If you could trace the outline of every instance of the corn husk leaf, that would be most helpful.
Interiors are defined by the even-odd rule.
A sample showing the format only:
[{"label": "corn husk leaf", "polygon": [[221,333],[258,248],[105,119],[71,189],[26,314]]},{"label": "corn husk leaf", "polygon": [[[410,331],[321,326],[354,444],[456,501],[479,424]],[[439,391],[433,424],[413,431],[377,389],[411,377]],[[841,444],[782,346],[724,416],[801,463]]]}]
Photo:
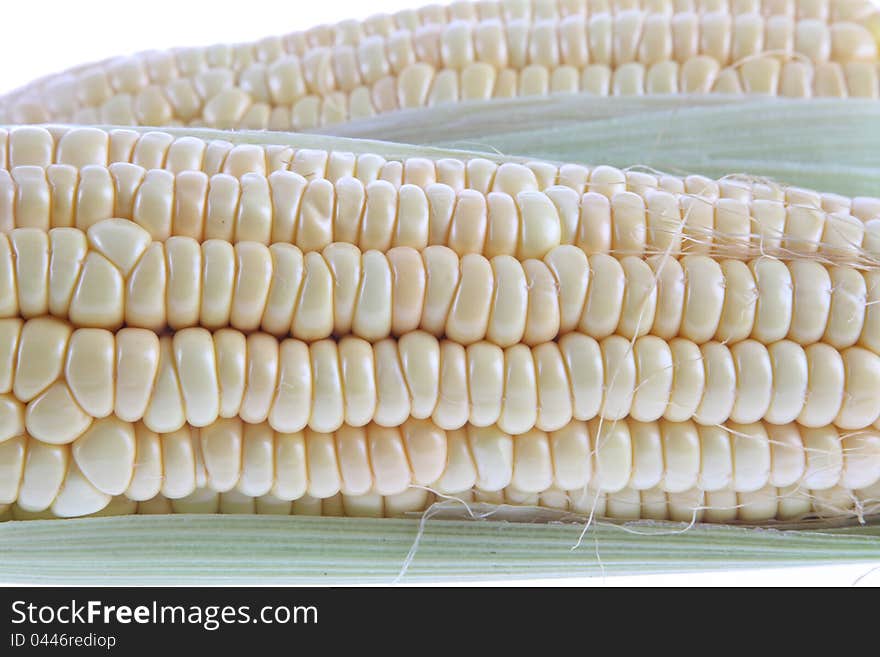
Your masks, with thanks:
[{"label": "corn husk leaf", "polygon": [[870,564],[880,561],[880,528],[866,527],[804,531],[643,522],[620,525],[593,523],[577,549],[582,523],[528,523],[491,520],[385,519],[285,516],[174,515],[7,522],[0,524],[0,581],[8,583],[103,584],[273,584],[418,582],[642,574],[830,564]]},{"label": "corn husk leaf", "polygon": [[660,96],[599,98],[578,94],[461,104],[394,113],[324,129],[337,135],[404,142],[586,164],[608,164],[622,168],[643,166],[678,175],[697,173],[717,178],[734,173],[766,177],[785,183],[854,196],[880,194],[880,103],[869,100],[814,99],[809,101],[774,98],[707,96]]}]

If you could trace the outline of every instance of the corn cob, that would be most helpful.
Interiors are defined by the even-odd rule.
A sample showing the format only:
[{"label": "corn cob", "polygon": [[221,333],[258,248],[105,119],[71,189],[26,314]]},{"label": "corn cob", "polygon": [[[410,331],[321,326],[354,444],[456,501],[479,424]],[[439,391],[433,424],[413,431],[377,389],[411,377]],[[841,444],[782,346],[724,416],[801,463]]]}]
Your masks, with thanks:
[{"label": "corn cob", "polygon": [[[7,137],[11,171],[0,170],[0,229],[74,227],[86,230],[103,218],[129,218],[146,229],[153,240],[164,240],[171,236],[269,243],[292,242],[304,251],[321,250],[334,241],[352,242],[364,250],[446,244],[460,254],[511,255],[521,258],[540,258],[558,244],[575,244],[589,254],[645,255],[688,252],[740,258],[769,255],[787,259],[809,253],[825,261],[872,265],[880,252],[880,199],[866,197],[849,198],[797,188],[691,176],[685,178],[624,171],[608,166],[496,163],[479,157],[468,160],[411,158],[387,161],[376,155],[210,142],[158,133],[73,129],[56,140],[42,127],[13,130]],[[179,166],[203,167],[206,171],[146,169],[127,161],[102,164],[117,157],[174,168],[176,147],[197,154],[182,159]],[[129,153],[114,152],[113,138],[124,139]]]},{"label": "corn cob", "polygon": [[[72,445],[53,445],[25,435],[2,443],[3,462],[0,503],[13,504],[28,514],[50,511],[57,516],[78,516],[102,511],[117,495],[141,503],[159,496],[180,502],[177,512],[193,511],[195,502],[217,504],[217,493],[234,497],[275,499],[282,506],[293,501],[324,500],[342,494],[349,502],[381,507],[381,498],[395,498],[388,503],[425,505],[428,492],[454,497],[473,491],[476,501],[523,504],[588,511],[598,495],[635,505],[632,514],[651,497],[662,505],[668,495],[683,500],[696,495],[698,505],[707,497],[731,502],[729,521],[737,518],[737,500],[764,498],[773,510],[760,520],[790,517],[795,506],[803,516],[830,498],[870,501],[880,477],[880,433],[873,431],[843,433],[831,426],[810,428],[795,424],[775,425],[760,423],[702,427],[691,422],[572,422],[554,432],[534,430],[513,437],[495,426],[445,431],[430,421],[410,420],[396,428],[346,426],[333,433],[306,432],[276,433],[266,424],[244,424],[238,419],[221,420],[201,429],[190,427],[159,435],[146,427],[110,417],[98,421]],[[725,513],[725,505],[708,500],[708,514],[718,520]],[[791,505],[787,511],[775,505],[789,496]],[[612,517],[632,517],[618,510]]]},{"label": "corn cob", "polygon": [[[262,143],[235,143],[219,138],[220,132],[207,139],[178,129],[139,131],[119,128],[18,126],[10,129],[0,127],[0,165],[11,177],[3,179],[4,202],[13,197],[12,205],[4,208],[3,224],[15,225],[18,204],[51,205],[49,224],[52,228],[76,224],[80,201],[91,207],[109,204],[117,217],[130,218],[138,195],[150,193],[142,188],[149,173],[157,193],[170,185],[172,197],[178,186],[195,182],[179,183],[176,177],[185,174],[202,179],[206,197],[212,182],[234,178],[239,187],[248,173],[263,179],[287,170],[310,182],[319,179],[338,185],[342,179],[353,178],[363,186],[379,181],[390,182],[397,191],[405,184],[425,189],[436,183],[450,188],[457,194],[470,189],[485,195],[494,192],[515,196],[521,192],[545,192],[560,185],[581,194],[594,191],[608,198],[625,191],[642,195],[651,190],[690,195],[711,200],[728,199],[746,202],[766,200],[849,213],[865,221],[880,217],[880,200],[868,197],[853,198],[729,175],[718,181],[697,175],[683,177],[635,170],[618,170],[612,167],[553,163],[545,161],[494,161],[483,156],[445,157],[437,150],[418,156],[419,148],[385,145],[385,151],[414,155],[381,155],[372,148],[381,144],[365,144],[349,140],[344,142],[348,150],[314,147],[322,138],[300,135],[285,137],[286,146],[262,137]],[[106,217],[91,211],[78,220],[90,223]],[[204,214],[206,200],[196,195],[190,203]],[[28,221],[46,223],[42,213],[30,210]],[[229,202],[238,205],[242,191],[236,189]],[[87,189],[81,189],[84,177],[90,178]],[[18,168],[19,177],[10,174]]]},{"label": "corn cob", "polygon": [[[829,519],[845,513],[856,514],[873,511],[877,504],[876,491],[853,491],[837,488],[826,491],[791,490],[768,487],[754,493],[737,493],[729,489],[709,493],[697,490],[666,494],[663,490],[638,491],[625,489],[615,493],[598,493],[589,489],[574,492],[550,491],[544,494],[525,494],[515,489],[506,489],[489,495],[478,490],[457,493],[453,499],[413,488],[405,494],[388,496],[373,494],[350,496],[341,494],[323,499],[306,496],[294,501],[281,500],[271,495],[252,497],[233,491],[219,493],[206,489],[197,489],[184,499],[169,499],[161,496],[139,503],[123,496],[114,497],[102,510],[82,517],[169,514],[248,514],[341,517],[402,517],[439,509],[454,512],[459,499],[478,511],[490,504],[499,518],[517,508],[556,512],[560,514],[591,514],[619,521],[646,519],[655,521],[668,520],[691,524],[697,522],[754,524],[777,521],[794,522],[807,516]],[[4,512],[14,520],[51,519],[69,517],[50,511],[30,512],[15,504]]]},{"label": "corn cob", "polygon": [[[100,418],[113,414],[134,422],[147,410],[146,429],[174,433],[188,420],[198,426],[213,425],[225,405],[225,417],[240,416],[251,423],[268,419],[273,429],[290,433],[309,425],[310,431],[337,432],[347,420],[363,425],[373,419],[390,430],[412,417],[432,417],[442,430],[458,430],[470,421],[477,428],[499,423],[499,432],[560,431],[571,421],[603,417],[612,428],[631,422],[653,422],[664,416],[711,425],[727,421],[750,424],[765,417],[781,424],[797,419],[809,431],[835,421],[842,429],[862,429],[876,420],[880,410],[871,392],[878,368],[876,355],[861,348],[842,352],[821,343],[805,349],[788,340],[768,347],[752,339],[729,347],[715,342],[702,346],[681,337],[670,343],[653,336],[641,337],[632,345],[611,326],[602,345],[579,332],[530,350],[516,343],[504,353],[498,346],[475,342],[468,348],[453,342],[438,343],[429,333],[409,332],[400,339],[414,344],[412,360],[403,355],[399,344],[386,339],[373,346],[354,337],[337,343],[321,339],[310,347],[292,339],[280,344],[267,335],[221,331],[231,356],[225,358],[204,329],[180,329],[173,339],[130,328],[116,334],[92,329],[75,330],[59,321],[36,318],[25,323],[13,317],[6,321],[8,374],[3,375],[15,397],[5,395],[6,436],[12,470],[24,460],[24,425],[36,437],[61,446],[94,435],[91,415]],[[131,223],[112,221],[95,224],[91,241],[112,270],[130,269],[147,246],[149,236]],[[278,360],[287,345],[287,354],[299,354],[298,385],[286,386]],[[330,388],[306,396],[302,383],[321,374],[330,374]],[[128,248],[114,248],[112,239],[94,238],[107,226],[142,238],[117,240]],[[793,333],[800,340],[815,330],[816,313],[802,314]],[[703,376],[675,369],[688,359],[672,361],[673,346],[698,364]],[[49,236],[37,229],[16,229],[11,235],[14,244]],[[511,379],[510,355],[515,351],[531,376]],[[358,355],[368,368],[359,374],[343,364],[345,351]],[[75,476],[71,479],[72,500],[89,492]],[[841,447],[838,430],[828,428],[824,435],[827,443]],[[486,304],[461,303],[478,318],[487,311]],[[310,408],[292,400],[298,395],[311,398],[319,406]],[[116,343],[130,343],[132,356],[114,352]],[[592,371],[582,359],[590,352],[597,354]],[[691,322],[698,333],[706,318],[696,314]],[[232,382],[229,400],[223,400],[222,382]],[[628,323],[639,332],[641,319],[638,313]],[[780,380],[794,386],[774,385],[773,377],[780,368]],[[234,365],[225,375],[215,368],[225,363]],[[628,470],[618,478],[621,487],[630,479]],[[18,278],[33,282],[41,279],[30,274]],[[822,265],[797,260],[793,266]],[[360,391],[353,399],[344,386]],[[392,310],[374,303],[387,316]],[[718,326],[710,311],[708,324]],[[694,274],[692,284],[706,278]],[[447,376],[439,366],[446,360]],[[289,411],[302,408],[298,418]]]},{"label": "corn cob", "polygon": [[196,125],[226,128],[302,130],[399,109],[469,100],[579,92],[620,95],[686,92],[765,93],[792,96],[878,96],[878,11],[867,1],[845,3],[843,10],[824,2],[710,3],[649,3],[642,9],[630,2],[576,3],[557,13],[553,2],[533,14],[528,3],[485,5],[478,11],[468,3],[448,12],[440,6],[396,21],[390,17],[263,40],[259,43],[143,54],[78,69],[43,81],[8,97],[0,114],[0,121],[102,123],[145,125]]},{"label": "corn cob", "polygon": [[[521,507],[589,515],[623,521],[644,519],[677,521],[690,524],[697,522],[754,524],[776,521],[794,522],[807,517],[827,519],[849,514],[856,515],[875,512],[878,504],[877,490],[852,491],[838,487],[825,491],[812,491],[800,489],[780,489],[769,486],[751,493],[738,493],[729,488],[712,492],[695,489],[676,494],[654,489],[643,491],[624,489],[615,493],[603,493],[588,489],[573,492],[550,490],[541,494],[527,494],[511,487],[489,495],[476,489],[457,493],[453,496],[439,496],[416,487],[402,494],[384,496],[377,494],[351,495],[338,494],[327,498],[314,498],[307,495],[293,501],[283,500],[271,495],[254,497],[234,491],[221,493],[201,487],[185,498],[171,499],[159,496],[140,503],[122,496],[113,497],[101,510],[85,516],[120,516],[136,514],[252,514],[365,517],[402,517],[435,509],[446,500],[446,509],[455,510],[456,504],[466,503],[479,510],[483,503],[502,510],[496,514],[504,518],[504,506]],[[5,512],[14,520],[49,519],[71,517],[59,504],[60,515],[50,510],[39,512],[28,511],[15,504]]]},{"label": "corn cob", "polygon": [[[411,247],[361,253],[351,244],[332,244],[319,255],[276,242],[271,249],[294,258],[304,282],[291,294],[271,294],[273,271],[277,258],[264,244],[172,237],[163,244],[133,222],[113,219],[93,222],[86,233],[73,228],[11,230],[6,280],[11,306],[4,324],[6,374],[4,436],[13,450],[24,431],[58,446],[77,441],[112,413],[129,422],[144,418],[149,431],[176,432],[188,421],[203,427],[225,417],[268,422],[277,431],[339,431],[344,423],[398,426],[410,417],[431,418],[444,430],[493,425],[512,434],[560,430],[573,419],[644,422],[696,420],[700,424],[798,421],[808,429],[835,423],[845,430],[860,430],[876,422],[880,409],[870,391],[878,374],[877,355],[853,343],[873,346],[873,307],[866,295],[874,273],[797,258],[787,265],[772,259],[718,261],[704,255],[646,260],[607,249],[615,258],[578,246],[556,246],[541,260],[498,260],[433,245],[421,253]],[[180,329],[173,339],[130,328],[114,334],[40,318],[52,302],[54,311],[79,324],[116,328],[131,317],[124,305],[156,309],[148,327]],[[181,256],[160,257],[157,272],[193,271],[190,287],[141,276],[147,298],[131,282],[150,249]],[[392,286],[391,261],[421,262],[425,276],[398,275],[394,284],[413,283],[412,300],[424,300],[420,317],[415,303],[392,307],[402,290]],[[500,261],[526,280],[517,303],[501,305],[493,286]],[[365,272],[340,283],[337,271],[364,269],[367,256],[384,273],[367,287],[374,299],[355,296]],[[204,322],[219,328],[227,324],[246,331],[273,327],[280,338],[288,334],[314,343],[221,331],[219,343],[204,329],[186,328]],[[788,212],[821,197],[804,190],[785,190]],[[192,266],[213,248],[226,267]],[[284,384],[284,356],[291,356],[290,372],[298,372],[297,386]],[[353,332],[376,342],[375,346],[353,337],[335,343],[324,338]],[[308,256],[324,277],[309,286]],[[302,388],[329,384],[319,373],[330,374],[329,387],[313,397]],[[208,291],[220,277],[231,281],[212,298]],[[537,166],[515,168],[513,178],[533,175]],[[430,289],[430,273],[453,284]],[[581,265],[563,278],[565,258]],[[400,341],[386,340],[396,320]],[[250,269],[262,283],[242,283]],[[333,306],[308,301],[334,296]],[[824,286],[827,292],[815,306],[813,295]],[[567,331],[558,344],[548,341]],[[653,329],[663,338],[643,335]],[[437,342],[444,335],[457,341]]]},{"label": "corn cob", "polygon": [[[208,198],[233,216],[241,201],[243,179],[248,173],[254,186],[273,185],[272,175],[286,170],[306,179],[300,186],[319,179],[338,185],[343,179],[354,178],[363,188],[379,180],[391,183],[398,191],[404,184],[426,189],[438,183],[458,194],[465,190],[501,193],[515,197],[521,192],[546,192],[555,186],[568,187],[580,195],[593,191],[609,199],[626,190],[643,196],[650,190],[689,195],[709,200],[728,199],[742,202],[773,201],[853,215],[864,222],[880,217],[880,200],[873,197],[852,198],[732,175],[717,181],[696,174],[684,177],[604,166],[553,163],[545,161],[492,161],[484,156],[444,157],[440,151],[417,155],[421,149],[396,145],[385,150],[413,155],[379,155],[373,145],[346,140],[347,150],[314,147],[322,139],[301,135],[285,137],[289,145],[272,144],[271,138],[262,143],[235,143],[215,136],[207,140],[186,132],[72,127],[21,126],[10,129],[0,128],[0,166],[8,175],[2,175],[3,230],[27,222],[54,227],[87,224],[112,216],[131,219],[138,195],[144,196],[140,203],[149,203],[151,194],[181,195],[187,200],[172,204],[172,223],[190,223],[192,232],[203,232]],[[35,206],[16,220],[20,204]],[[212,183],[232,188],[208,193]],[[304,191],[295,187],[288,192],[297,200]],[[151,190],[142,189],[149,172]],[[185,173],[189,180],[179,181],[177,177]],[[43,173],[22,167],[39,167]],[[46,219],[44,205],[51,205]],[[21,166],[18,177],[10,175]]]},{"label": "corn cob", "polygon": [[160,338],[145,329],[124,329],[115,335],[102,329],[72,329],[58,320],[38,318],[25,322],[4,319],[3,417],[1,437],[6,440],[26,430],[39,439],[58,444],[70,443],[87,430],[94,419],[114,414],[129,421],[143,420],[151,430],[166,432],[180,429],[186,421],[202,427],[221,417],[241,416],[247,422],[267,421],[277,431],[335,431],[346,422],[359,426],[371,421],[393,428],[410,417],[431,418],[444,429],[458,429],[469,421],[479,426],[498,423],[502,430],[520,434],[534,427],[552,432],[574,419],[696,420],[699,424],[750,423],[765,419],[778,423],[799,422],[811,428],[832,423],[850,431],[869,427],[880,417],[880,356],[858,346],[840,351],[822,342],[803,347],[787,339],[766,346],[751,338],[730,346],[712,341],[701,346],[681,337],[668,342],[650,334],[631,341],[614,334],[599,341],[576,332],[532,348],[520,343],[505,349],[482,341],[466,346],[419,331],[372,344],[355,337],[306,343],[293,339],[279,341],[263,333],[244,334],[227,328],[213,334],[202,328],[188,328]]},{"label": "corn cob", "polygon": [[617,333],[629,339],[651,333],[667,340],[678,335],[701,344],[713,338],[729,344],[753,337],[767,344],[788,338],[804,346],[821,340],[841,349],[858,343],[878,354],[877,272],[799,259],[787,264],[762,257],[748,262],[688,254],[679,260],[664,256],[615,258],[565,245],[552,248],[542,260],[457,254],[444,246],[431,246],[420,252],[408,246],[362,252],[350,244],[336,243],[306,255],[290,244],[231,243],[212,239],[199,244],[191,238],[173,237],[164,243],[151,243],[147,233],[129,221],[105,220],[93,225],[86,234],[74,228],[38,229],[22,228],[0,237],[0,318],[36,318],[49,313],[84,328],[118,329],[121,325],[158,330],[202,326],[213,330],[228,326],[245,331],[259,329],[276,336],[312,341],[350,333],[373,342],[419,329],[466,345],[485,340],[505,348],[521,342],[534,346],[575,330],[598,339]]}]

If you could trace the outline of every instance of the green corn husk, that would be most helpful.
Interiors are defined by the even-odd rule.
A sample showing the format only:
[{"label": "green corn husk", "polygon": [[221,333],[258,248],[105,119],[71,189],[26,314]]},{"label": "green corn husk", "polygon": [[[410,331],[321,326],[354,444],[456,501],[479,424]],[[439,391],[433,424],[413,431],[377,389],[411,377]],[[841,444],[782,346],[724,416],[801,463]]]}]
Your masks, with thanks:
[{"label": "green corn husk", "polygon": [[676,175],[700,174],[716,178],[727,176],[759,177],[781,183],[852,196],[880,196],[880,102],[848,100],[714,99],[691,97],[594,98],[582,95],[560,95],[530,99],[471,103],[392,113],[366,120],[328,127],[315,134],[256,131],[228,132],[210,129],[138,127],[138,131],[161,130],[173,134],[246,143],[284,144],[299,147],[377,153],[388,158],[419,157],[483,157],[497,162],[541,159],[556,163],[608,164],[616,167],[651,169]]},{"label": "green corn husk", "polygon": [[381,115],[371,119],[328,128],[324,132],[346,136],[381,139],[577,163],[606,164],[621,167],[643,166],[678,175],[696,173],[716,178],[732,174],[768,177],[780,182],[853,196],[880,196],[880,105],[877,101],[821,99],[807,101],[772,98],[685,96],[648,96],[636,98],[599,98],[583,95],[560,95],[544,97],[461,104]]},{"label": "green corn husk", "polygon": [[332,584],[521,579],[671,573],[832,564],[872,564],[880,561],[880,527],[870,526],[806,531],[640,522],[620,526],[594,522],[576,550],[583,524],[431,519],[424,523],[414,519],[379,519],[285,516],[178,515],[7,522],[0,524],[0,582],[19,583],[159,585],[164,584]]},{"label": "green corn husk", "polygon": [[[134,516],[0,522],[0,582],[83,584],[264,584],[417,582],[645,574],[833,564],[880,564],[880,517],[867,518],[867,524],[815,522],[772,529],[654,522],[620,523],[593,522],[584,536],[585,518],[558,518],[537,511],[516,522],[504,520],[315,518],[299,516]],[[377,153],[387,157],[485,157],[497,161],[542,160],[651,167],[674,174],[699,173],[716,177],[740,172],[840,194],[880,196],[880,102],[860,101],[656,97],[599,99],[582,96],[556,96],[547,98],[463,104],[386,115],[324,130],[339,136],[244,131],[235,133],[191,128],[142,128],[243,143],[259,143]]]}]

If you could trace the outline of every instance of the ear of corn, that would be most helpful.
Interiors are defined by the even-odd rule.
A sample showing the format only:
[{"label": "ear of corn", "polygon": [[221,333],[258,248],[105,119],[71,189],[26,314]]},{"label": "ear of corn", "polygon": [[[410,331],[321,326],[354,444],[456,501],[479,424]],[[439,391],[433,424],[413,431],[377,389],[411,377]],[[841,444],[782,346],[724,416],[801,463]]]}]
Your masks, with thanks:
[{"label": "ear of corn", "polygon": [[[586,252],[575,245],[555,246],[538,258],[521,261],[505,253],[490,258],[474,253],[459,254],[443,245],[394,247],[384,253],[344,243],[330,243],[319,252],[304,252],[287,242],[267,246],[245,241],[232,245],[225,241],[172,237],[165,243],[151,242],[148,234],[130,222],[112,219],[96,223],[87,233],[74,228],[16,229],[0,239],[0,285],[5,297],[0,319],[38,318],[48,313],[82,327],[117,330],[124,321],[128,328],[181,329],[195,326],[262,331],[309,341],[350,333],[373,342],[418,329],[468,345],[483,340],[506,348],[522,341],[532,346],[576,330],[598,339],[617,333],[628,339],[648,333],[670,338],[677,335],[700,342],[712,338],[731,343],[750,337],[771,341],[788,337],[805,346],[822,338],[838,348],[859,344],[876,351],[873,255],[860,256],[852,263],[802,260],[807,243],[786,237],[794,248],[785,253],[770,246],[784,240],[773,238],[743,247],[743,258],[714,259],[700,249],[688,249],[679,260],[660,253],[647,257]],[[816,315],[795,304],[798,295],[817,288],[823,290]],[[852,235],[865,234],[857,219],[831,215],[828,222],[852,228]],[[835,256],[849,245],[831,251],[830,240],[836,237],[833,225],[826,230],[829,241],[818,246]],[[779,205],[766,216],[784,222],[784,209]],[[790,214],[822,217],[820,209],[797,210]],[[774,251],[787,261],[765,261]],[[334,310],[320,301],[328,296],[334,300]],[[719,249],[724,251],[729,243],[726,232]],[[663,217],[661,221],[678,226],[678,220]],[[864,238],[873,247],[873,235]]]},{"label": "ear of corn", "polygon": [[798,97],[878,97],[878,10],[867,0],[847,4],[846,10],[795,9],[796,3],[715,4],[631,3],[625,0],[605,3],[581,2],[569,7],[531,12],[529,3],[517,3],[514,11],[500,9],[451,11],[444,8],[358,24],[348,23],[232,47],[187,49],[115,59],[42,80],[13,94],[0,120],[14,122],[65,122],[151,125],[182,124],[226,128],[302,130],[393,111],[472,100],[582,92],[605,96],[677,93],[775,94]]},{"label": "ear of corn", "polygon": [[70,445],[19,435],[0,444],[4,458],[3,503],[12,504],[12,517],[20,520],[41,512],[53,517],[72,517],[107,511],[112,515],[144,513],[164,499],[168,509],[181,513],[232,512],[232,508],[250,508],[252,512],[303,514],[310,500],[317,501],[316,515],[330,515],[331,499],[342,502],[347,515],[393,516],[428,510],[436,500],[461,498],[476,502],[534,506],[621,519],[689,520],[762,522],[876,513],[880,468],[880,435],[874,431],[844,431],[832,426],[749,424],[700,425],[694,422],[572,421],[552,431],[531,429],[515,436],[494,425],[467,424],[460,429],[446,430],[435,421],[411,419],[396,427],[344,425],[334,432],[273,430],[268,423],[247,423],[236,417],[158,434],[144,424],[132,424],[111,416],[96,421]]},{"label": "ear of corn", "polygon": [[[750,423],[765,419],[781,424],[797,420],[809,428],[831,424],[847,430],[860,430],[878,422],[880,404],[872,391],[880,376],[880,356],[859,346],[838,350],[823,341],[803,346],[790,339],[766,344],[751,338],[729,345],[705,338],[702,344],[681,336],[668,342],[654,335],[594,339],[576,330],[555,341],[502,347],[482,340],[464,344],[415,329],[397,340],[386,338],[372,344],[361,338],[280,341],[264,333],[245,334],[228,328],[213,334],[202,328],[187,328],[160,339],[147,329],[122,329],[115,336],[105,329],[72,328],[53,318],[6,322],[3,348],[9,367],[2,372],[8,421],[3,438],[13,438],[23,416],[28,431],[42,440],[60,444],[72,442],[87,429],[92,419],[115,413],[130,421],[143,420],[152,431],[168,432],[180,429],[186,421],[202,427],[222,417],[240,416],[248,422],[268,421],[276,431],[337,431],[345,421],[397,426],[411,416],[421,419],[432,417],[445,429],[459,429],[467,420],[484,426],[498,423],[505,432],[522,433],[535,427],[553,432],[573,419],[695,420],[701,424]],[[60,417],[77,420],[63,426]]]},{"label": "ear of corn", "polygon": [[[467,499],[600,513],[598,515],[756,522],[828,513],[866,515],[880,473],[873,428],[878,419],[873,254],[876,201],[784,187],[625,172],[611,167],[404,157],[289,147],[271,175],[265,167],[281,146],[227,145],[212,165],[231,181],[288,173],[301,178],[269,196],[287,200],[289,191],[329,182],[337,153],[374,176],[397,170],[395,183],[376,178],[390,196],[364,202],[353,231],[333,209],[327,244],[273,239],[283,216],[277,202],[266,216],[262,241],[156,232],[156,213],[179,207],[177,183],[196,169],[173,173],[118,160],[105,169],[113,140],[127,139],[132,154],[159,148],[157,164],[178,148],[208,152],[218,143],[164,134],[90,130],[8,132],[8,154],[34,163],[12,168],[13,201],[3,242],[7,308],[2,321],[4,448],[10,455],[6,501],[15,517],[148,511],[159,493],[179,512],[309,508],[307,501],[344,497],[352,514],[391,514],[428,508],[432,498],[407,492],[412,484]],[[36,193],[30,183],[62,165],[82,182],[87,171],[107,171],[108,192],[76,192],[77,208],[99,207],[103,197],[108,216],[51,227],[57,200]],[[485,238],[457,239],[480,224],[487,198],[514,207],[514,248],[487,258]],[[393,198],[406,189],[447,194],[450,205],[438,216],[437,205],[417,222]],[[413,244],[363,243],[372,217],[390,217],[373,232],[425,236]],[[366,469],[345,470],[337,455],[373,450],[395,455],[385,471],[377,451]],[[409,422],[426,422],[435,438],[428,452],[405,439]],[[328,207],[339,208],[357,177],[337,177]],[[302,200],[287,222],[298,235],[310,230]],[[150,191],[148,177],[169,173],[167,192]],[[856,243],[837,238],[831,226],[854,226]],[[111,218],[127,207],[151,208],[130,218]],[[486,234],[497,235],[503,223],[486,225]],[[109,505],[114,495],[138,503]]]},{"label": "ear of corn", "polygon": [[[104,218],[129,218],[146,230],[152,240],[165,240],[172,236],[232,241],[291,242],[304,251],[321,250],[334,241],[353,242],[363,250],[446,245],[460,254],[509,255],[522,259],[541,257],[558,244],[574,244],[589,254],[597,252],[639,256],[690,251],[730,257],[765,254],[783,258],[811,252],[825,259],[869,264],[876,259],[879,201],[869,196],[841,197],[838,185],[825,194],[741,175],[725,176],[716,181],[695,175],[675,176],[611,167],[529,161],[500,161],[445,151],[432,153],[438,160],[407,156],[414,151],[386,149],[386,157],[346,150],[373,146],[347,140],[331,142],[340,149],[309,147],[321,141],[297,136],[284,145],[237,144],[152,131],[140,136],[135,132],[89,128],[49,131],[42,128],[21,128],[4,135],[10,170],[0,174],[0,224],[6,232],[17,226],[41,229],[75,227],[85,231]],[[88,159],[69,160],[64,146],[89,142]],[[175,170],[172,157],[186,152],[184,170]],[[839,148],[859,133],[834,137]],[[876,129],[866,134],[869,148]],[[122,265],[127,274],[133,262]]]},{"label": "ear of corn", "polygon": [[[0,100],[0,121],[154,125],[162,127],[10,126],[0,129],[0,520],[7,581],[47,559],[38,547],[67,531],[125,543],[151,531],[150,554],[189,569],[188,554],[173,554],[181,521],[198,547],[205,532],[223,531],[233,558],[247,533],[269,561],[294,532],[298,555],[335,543],[325,576],[335,581],[366,569],[378,577],[468,577],[484,572],[486,558],[519,576],[587,573],[598,567],[573,550],[583,526],[426,520],[434,515],[587,522],[608,572],[683,570],[716,565],[712,543],[734,548],[742,559],[724,567],[876,559],[875,519],[880,509],[879,201],[877,195],[878,12],[868,3],[613,1],[461,3],[323,28],[242,46],[183,50],[113,60],[43,80]],[[141,558],[120,552],[107,564],[106,576],[137,568],[139,582],[168,582]],[[197,126],[313,130],[361,138],[413,141],[425,146],[318,135],[208,130]],[[313,579],[288,553],[273,572],[274,582]],[[470,566],[434,558],[435,540],[471,550]],[[226,572],[228,582],[262,580],[260,569],[243,566]],[[366,565],[349,547],[369,545],[383,532],[383,544]],[[517,555],[543,540],[553,545],[526,566]],[[777,528],[780,533],[715,526],[735,523]],[[58,579],[60,562],[40,572]]]}]

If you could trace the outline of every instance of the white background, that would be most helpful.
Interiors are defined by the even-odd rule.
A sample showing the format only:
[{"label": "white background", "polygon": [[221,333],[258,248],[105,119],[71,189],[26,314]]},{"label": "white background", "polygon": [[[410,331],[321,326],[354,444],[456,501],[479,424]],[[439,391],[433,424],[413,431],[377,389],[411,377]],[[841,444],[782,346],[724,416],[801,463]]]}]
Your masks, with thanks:
[{"label": "white background", "polygon": [[41,76],[91,61],[152,49],[249,41],[272,35],[279,35],[345,19],[362,19],[374,14],[431,4],[449,4],[443,0],[150,0],[143,2],[119,0],[16,0],[2,3],[3,36],[0,40],[0,93],[13,89]]},{"label": "white background", "polygon": [[[129,2],[106,0],[43,1],[3,2],[3,36],[0,40],[0,93],[10,90],[38,77],[90,61],[151,49],[255,40],[272,34],[281,34],[347,18],[364,18],[373,13],[394,11],[426,4],[429,0],[216,0],[209,1],[175,0],[151,0],[147,2]],[[539,581],[527,583],[591,585],[808,585],[851,585],[862,576],[859,585],[880,585],[880,570],[861,565],[691,575],[607,578]]]}]

